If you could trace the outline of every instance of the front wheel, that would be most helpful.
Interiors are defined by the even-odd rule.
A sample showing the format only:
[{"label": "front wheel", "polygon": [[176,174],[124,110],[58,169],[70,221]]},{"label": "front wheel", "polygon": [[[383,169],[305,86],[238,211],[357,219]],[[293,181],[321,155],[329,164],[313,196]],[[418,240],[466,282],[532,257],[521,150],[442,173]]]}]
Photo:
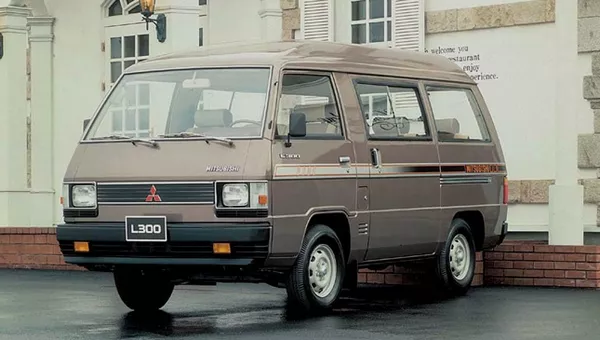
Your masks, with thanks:
[{"label": "front wheel", "polygon": [[476,263],[475,242],[469,224],[463,219],[457,218],[452,221],[446,243],[438,255],[436,266],[437,282],[443,292],[452,295],[464,295],[469,289],[474,277]]},{"label": "front wheel", "polygon": [[318,311],[323,311],[331,308],[339,296],[341,291],[345,272],[345,265],[342,245],[336,233],[326,225],[315,225],[307,233],[295,263],[288,276],[286,283],[289,303],[298,308],[303,312]]},{"label": "front wheel", "polygon": [[135,311],[144,312],[152,312],[160,309],[167,303],[171,296],[174,289],[174,284],[167,279],[160,276],[160,272],[152,271],[146,271],[138,269],[124,269],[120,268],[114,270],[114,280],[118,294],[124,304],[129,308]]}]

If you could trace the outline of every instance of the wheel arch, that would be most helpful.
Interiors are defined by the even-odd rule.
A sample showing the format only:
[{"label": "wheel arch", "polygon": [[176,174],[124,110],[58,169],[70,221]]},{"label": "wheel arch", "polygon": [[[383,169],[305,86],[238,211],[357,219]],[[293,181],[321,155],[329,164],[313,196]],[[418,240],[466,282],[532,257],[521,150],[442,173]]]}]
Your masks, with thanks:
[{"label": "wheel arch", "polygon": [[304,240],[309,230],[314,226],[318,224],[322,224],[327,226],[335,232],[341,243],[343,250],[344,261],[348,262],[351,249],[350,224],[348,212],[335,210],[333,211],[322,211],[311,214],[309,218],[303,234],[302,240]]},{"label": "wheel arch", "polygon": [[483,245],[485,234],[485,221],[484,216],[482,212],[478,210],[466,210],[458,212],[453,216],[453,220],[460,218],[464,220],[469,225],[475,244],[475,251],[481,251]]}]

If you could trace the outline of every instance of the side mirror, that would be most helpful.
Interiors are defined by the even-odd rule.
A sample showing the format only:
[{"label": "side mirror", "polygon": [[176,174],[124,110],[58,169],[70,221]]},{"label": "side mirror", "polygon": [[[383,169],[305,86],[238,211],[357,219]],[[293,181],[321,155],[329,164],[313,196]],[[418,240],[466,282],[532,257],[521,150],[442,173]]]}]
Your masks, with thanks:
[{"label": "side mirror", "polygon": [[289,131],[287,136],[287,140],[284,147],[290,147],[291,145],[290,137],[302,137],[306,136],[306,116],[304,113],[292,112],[289,118]]},{"label": "side mirror", "polygon": [[302,137],[306,136],[306,114],[294,112],[290,114],[289,123],[289,136],[294,137]]},{"label": "side mirror", "polygon": [[90,123],[90,119],[85,119],[83,122],[83,130],[85,133],[85,130],[89,124]]}]

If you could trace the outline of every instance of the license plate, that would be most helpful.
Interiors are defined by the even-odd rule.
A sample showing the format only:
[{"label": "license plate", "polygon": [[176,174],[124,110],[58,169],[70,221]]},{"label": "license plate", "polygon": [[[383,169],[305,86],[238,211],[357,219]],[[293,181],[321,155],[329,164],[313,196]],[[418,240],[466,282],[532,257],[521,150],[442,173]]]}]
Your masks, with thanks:
[{"label": "license plate", "polygon": [[128,216],[125,221],[126,229],[125,235],[128,242],[167,242],[167,225],[165,216]]}]

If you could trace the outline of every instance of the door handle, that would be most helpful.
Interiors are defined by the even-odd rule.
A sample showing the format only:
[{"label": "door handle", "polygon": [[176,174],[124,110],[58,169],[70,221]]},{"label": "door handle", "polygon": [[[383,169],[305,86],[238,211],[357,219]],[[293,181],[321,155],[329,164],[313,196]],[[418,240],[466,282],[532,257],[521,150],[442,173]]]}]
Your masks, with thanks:
[{"label": "door handle", "polygon": [[381,165],[381,156],[380,151],[376,148],[372,148],[371,150],[372,164],[377,168],[379,168]]},{"label": "door handle", "polygon": [[339,159],[339,163],[344,164],[350,163],[351,160],[349,156],[340,156]]}]

